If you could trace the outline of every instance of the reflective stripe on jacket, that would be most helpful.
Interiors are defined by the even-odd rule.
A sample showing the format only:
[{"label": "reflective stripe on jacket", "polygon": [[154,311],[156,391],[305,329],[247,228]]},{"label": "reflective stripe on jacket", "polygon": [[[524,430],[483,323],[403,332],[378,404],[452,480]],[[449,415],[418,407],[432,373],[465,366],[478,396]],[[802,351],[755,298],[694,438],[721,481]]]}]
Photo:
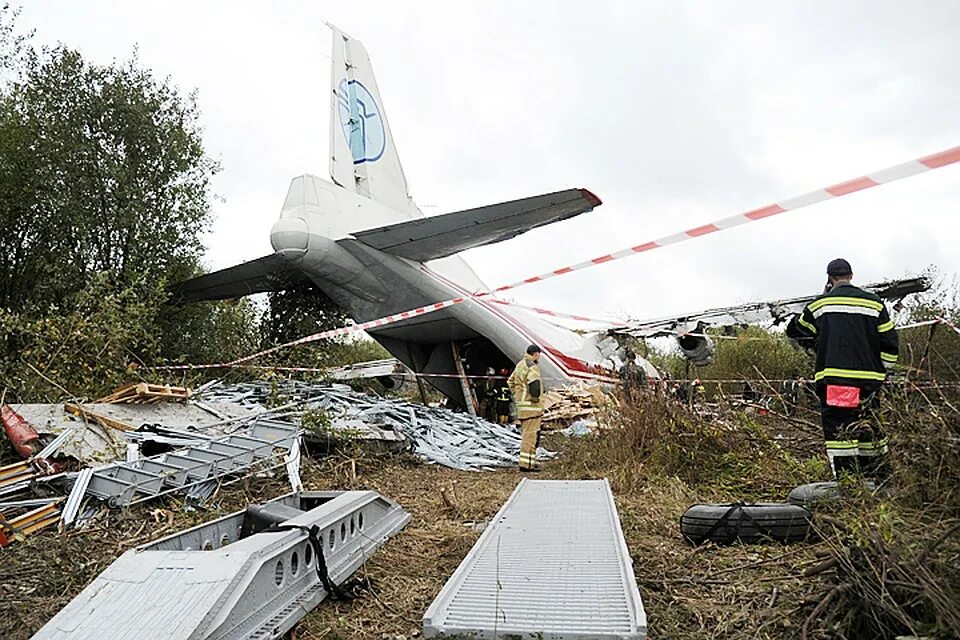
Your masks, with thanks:
[{"label": "reflective stripe on jacket", "polygon": [[839,384],[871,389],[877,389],[885,379],[887,370],[895,366],[898,359],[898,336],[885,305],[878,296],[849,284],[841,284],[808,304],[788,325],[787,335],[802,342],[815,340],[817,349],[814,381],[824,384]]},{"label": "reflective stripe on jacket", "polygon": [[516,402],[518,414],[518,418],[523,419],[536,417],[543,413],[543,404],[544,394],[542,389],[539,397],[535,399],[530,396],[529,383],[541,380],[539,365],[535,362],[525,357],[519,361],[507,382]]}]

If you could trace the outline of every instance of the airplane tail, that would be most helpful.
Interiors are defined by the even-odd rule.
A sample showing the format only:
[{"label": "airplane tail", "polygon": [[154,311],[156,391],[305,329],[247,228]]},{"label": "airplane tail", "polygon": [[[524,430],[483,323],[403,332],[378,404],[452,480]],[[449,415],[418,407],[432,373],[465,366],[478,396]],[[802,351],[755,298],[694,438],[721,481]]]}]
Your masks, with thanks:
[{"label": "airplane tail", "polygon": [[331,88],[330,140],[331,159],[330,174],[333,181],[342,187],[407,214],[410,219],[423,216],[410,197],[404,173],[392,137],[368,54],[361,43],[329,24],[333,34]]}]

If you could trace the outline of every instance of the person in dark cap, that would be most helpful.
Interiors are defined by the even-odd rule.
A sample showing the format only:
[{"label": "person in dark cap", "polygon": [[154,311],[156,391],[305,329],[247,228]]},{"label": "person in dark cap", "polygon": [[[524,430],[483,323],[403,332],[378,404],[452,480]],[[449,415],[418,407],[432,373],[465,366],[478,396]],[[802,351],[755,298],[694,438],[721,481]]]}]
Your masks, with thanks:
[{"label": "person in dark cap", "polygon": [[896,367],[898,356],[898,337],[888,311],[879,296],[852,285],[853,272],[850,263],[839,257],[827,264],[827,282],[823,294],[807,305],[800,314],[792,318],[787,328],[787,335],[805,347],[816,348],[815,389],[821,404],[821,417],[828,459],[835,476],[845,473],[857,473],[881,481],[888,472],[888,445],[876,416],[881,388],[888,372]]},{"label": "person in dark cap", "polygon": [[539,471],[541,467],[535,458],[544,406],[544,390],[539,367],[540,347],[534,344],[527,347],[525,357],[521,359],[508,379],[508,384],[516,402],[518,415],[521,425],[521,445],[519,457],[519,467],[521,471]]},{"label": "person in dark cap", "polygon": [[619,373],[621,381],[624,398],[628,404],[632,404],[639,399],[640,395],[646,391],[648,384],[646,373],[643,369],[637,362],[637,355],[629,348],[624,349],[624,363],[620,369]]}]

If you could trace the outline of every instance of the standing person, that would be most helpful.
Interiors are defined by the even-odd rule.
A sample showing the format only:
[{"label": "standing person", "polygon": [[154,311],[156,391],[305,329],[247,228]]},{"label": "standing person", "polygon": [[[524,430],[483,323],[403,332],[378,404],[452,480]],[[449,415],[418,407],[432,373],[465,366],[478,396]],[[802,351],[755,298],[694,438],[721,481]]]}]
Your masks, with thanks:
[{"label": "standing person", "polygon": [[624,357],[625,361],[619,372],[625,399],[628,403],[633,403],[639,396],[643,392],[647,390],[647,377],[645,372],[636,361],[636,354],[629,348],[624,351]]},{"label": "standing person", "polygon": [[486,377],[478,382],[476,389],[479,403],[479,413],[482,418],[491,422],[496,422],[497,418],[495,402],[496,389],[495,370],[492,366],[486,369]]},{"label": "standing person", "polygon": [[516,402],[522,433],[519,467],[521,471],[538,471],[542,468],[536,460],[536,452],[543,409],[543,399],[544,391],[539,366],[540,348],[532,343],[526,350],[526,356],[519,361],[508,379],[508,385]]},{"label": "standing person", "polygon": [[507,382],[507,378],[509,373],[507,369],[501,369],[498,373],[495,390],[495,403],[497,422],[501,424],[506,424],[510,421],[511,407],[513,400],[510,388]]},{"label": "standing person", "polygon": [[821,417],[827,454],[835,476],[845,473],[860,473],[867,477],[882,479],[888,472],[888,444],[876,415],[881,387],[888,370],[895,367],[898,359],[898,337],[886,307],[878,296],[854,286],[852,267],[846,259],[835,259],[827,265],[828,280],[823,295],[808,304],[788,325],[787,335],[801,343],[816,344],[815,389],[821,404]]}]

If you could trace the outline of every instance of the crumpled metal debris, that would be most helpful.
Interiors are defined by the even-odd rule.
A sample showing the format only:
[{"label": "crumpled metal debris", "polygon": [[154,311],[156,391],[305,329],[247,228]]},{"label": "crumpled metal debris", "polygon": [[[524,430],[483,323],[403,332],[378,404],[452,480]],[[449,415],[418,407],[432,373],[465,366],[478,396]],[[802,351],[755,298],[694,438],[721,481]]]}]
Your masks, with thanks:
[{"label": "crumpled metal debris", "polygon": [[[442,408],[426,406],[394,398],[385,398],[357,392],[344,384],[312,383],[291,380],[280,383],[248,382],[226,385],[220,384],[204,389],[204,399],[248,405],[264,405],[277,398],[300,401],[304,409],[324,411],[331,420],[331,428],[357,421],[373,426],[401,433],[410,441],[413,452],[426,462],[461,470],[476,470],[517,465],[521,435],[514,426],[490,423],[480,418]],[[548,457],[555,455],[541,448],[537,455]]]},{"label": "crumpled metal debris", "polygon": [[[84,409],[139,428],[143,425],[162,425],[164,431],[150,432],[129,431],[123,432],[84,421],[65,412],[63,404],[15,404],[15,409],[42,435],[54,435],[58,436],[48,446],[43,457],[61,456],[72,457],[87,465],[94,465],[125,458],[127,442],[151,439],[176,446],[183,446],[190,440],[224,433],[222,426],[233,421],[251,419],[255,416],[255,412],[234,404],[200,403],[189,402],[181,403],[143,404],[84,404]],[[166,436],[172,440],[164,441],[162,436]]]}]

